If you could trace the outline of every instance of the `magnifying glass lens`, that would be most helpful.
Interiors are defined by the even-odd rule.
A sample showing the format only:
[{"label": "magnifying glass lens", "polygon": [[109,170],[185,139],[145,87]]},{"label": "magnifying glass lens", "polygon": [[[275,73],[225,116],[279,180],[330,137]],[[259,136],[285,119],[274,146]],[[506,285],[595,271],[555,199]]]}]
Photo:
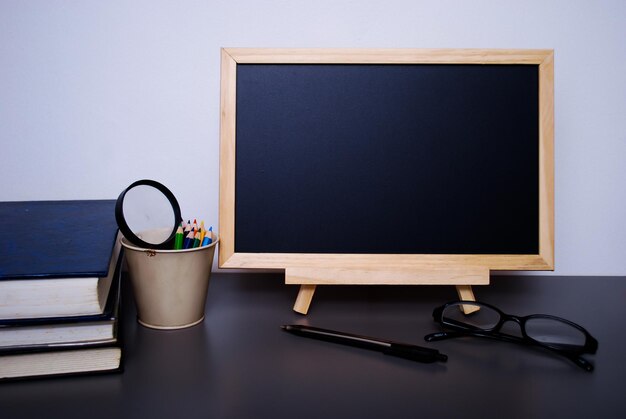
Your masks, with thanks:
[{"label": "magnifying glass lens", "polygon": [[130,242],[140,247],[146,247],[162,249],[168,248],[174,237],[176,229],[181,221],[180,209],[175,197],[165,186],[155,181],[145,179],[135,182],[120,194],[116,206],[116,217],[120,230]]},{"label": "magnifying glass lens", "polygon": [[172,230],[172,226],[176,224],[174,211],[168,199],[158,190],[150,186],[144,185],[140,185],[127,192],[124,200],[123,207],[124,217],[130,229],[134,234],[139,236],[145,241],[152,244],[159,244],[169,239]]}]

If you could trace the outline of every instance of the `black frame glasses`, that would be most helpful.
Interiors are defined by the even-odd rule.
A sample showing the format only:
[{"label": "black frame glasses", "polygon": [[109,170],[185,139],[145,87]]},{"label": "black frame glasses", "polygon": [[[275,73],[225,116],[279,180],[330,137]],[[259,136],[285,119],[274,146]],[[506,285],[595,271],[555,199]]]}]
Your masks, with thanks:
[{"label": "black frame glasses", "polygon": [[[428,342],[457,337],[468,336],[485,337],[515,343],[542,347],[567,358],[583,369],[591,372],[594,368],[593,364],[580,355],[585,354],[595,354],[599,343],[583,327],[566,319],[555,316],[543,314],[538,314],[523,316],[510,315],[489,304],[473,301],[453,301],[436,308],[433,312],[433,319],[445,328],[450,330],[427,335],[423,338]],[[513,322],[519,325],[521,332],[521,337],[501,332],[502,327],[507,322]]]}]

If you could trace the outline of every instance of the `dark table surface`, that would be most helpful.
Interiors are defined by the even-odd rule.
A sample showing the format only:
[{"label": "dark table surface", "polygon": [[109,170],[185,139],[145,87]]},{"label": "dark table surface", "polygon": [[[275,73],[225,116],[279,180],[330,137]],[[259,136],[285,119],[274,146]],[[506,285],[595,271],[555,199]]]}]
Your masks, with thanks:
[{"label": "dark table surface", "polygon": [[[179,331],[157,331],[138,325],[130,288],[125,283],[125,371],[121,374],[94,375],[2,383],[0,387],[0,418],[80,417],[85,418],[149,417],[154,418],[274,418],[285,417],[308,418],[561,418],[622,418],[626,407],[626,364],[625,359],[626,277],[583,277],[509,276],[493,277],[490,286],[474,288],[477,299],[494,304],[507,313],[522,315],[544,313],[565,317],[586,327],[600,342],[597,354],[588,357],[597,367],[589,374],[566,359],[542,350],[478,338],[463,338],[426,344],[423,335],[439,330],[431,315],[433,308],[457,297],[453,286],[319,286],[307,317],[291,311],[299,287],[283,285],[284,275],[222,273],[212,274],[204,323]],[[437,348],[450,357],[447,363],[422,364],[366,350],[298,337],[281,331],[280,324],[305,324]]]}]

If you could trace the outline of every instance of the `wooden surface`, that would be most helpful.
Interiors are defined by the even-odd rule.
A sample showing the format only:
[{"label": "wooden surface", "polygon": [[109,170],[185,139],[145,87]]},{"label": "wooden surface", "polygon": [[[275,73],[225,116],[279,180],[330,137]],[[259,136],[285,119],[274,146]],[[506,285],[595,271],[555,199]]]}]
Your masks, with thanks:
[{"label": "wooden surface", "polygon": [[308,267],[366,269],[364,270],[386,269],[431,269],[455,267],[459,268],[488,267],[494,270],[548,270],[553,268],[539,255],[421,255],[387,254],[376,255],[362,254],[275,253],[233,253],[229,259],[224,260],[220,267],[227,268],[249,268],[272,269]]},{"label": "wooden surface", "polygon": [[539,167],[540,173],[540,182],[539,186],[540,200],[539,216],[540,228],[539,246],[541,258],[554,270],[554,141],[554,57],[552,52],[549,52],[539,66],[539,81],[540,89],[539,94],[540,108],[539,131],[540,163]]},{"label": "wooden surface", "polygon": [[296,49],[248,48],[225,48],[224,51],[238,63],[335,63],[339,62],[354,64],[372,63],[381,64],[407,64],[418,63],[457,64],[463,63],[476,64],[507,64],[511,63],[528,64],[541,64],[553,50],[499,49],[332,49]]},{"label": "wooden surface", "polygon": [[435,285],[485,285],[489,284],[489,269],[481,267],[460,268],[456,267],[437,269],[372,269],[368,270],[362,269],[330,268],[307,267],[309,268],[287,268],[285,276],[285,284],[303,284],[326,285],[338,284],[353,285],[408,285],[412,284]]},{"label": "wooden surface", "polygon": [[236,90],[236,63],[226,51],[222,49],[221,64],[221,92],[220,139],[219,200],[219,230],[221,237],[218,257],[220,267],[234,254],[234,231],[235,169]]}]

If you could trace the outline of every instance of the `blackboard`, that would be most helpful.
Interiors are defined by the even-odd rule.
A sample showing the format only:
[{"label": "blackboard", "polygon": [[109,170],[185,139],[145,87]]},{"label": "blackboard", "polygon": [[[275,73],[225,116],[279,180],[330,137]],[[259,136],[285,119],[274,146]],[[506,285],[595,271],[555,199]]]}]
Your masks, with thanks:
[{"label": "blackboard", "polygon": [[539,254],[539,66],[535,64],[284,64],[252,63],[236,65],[236,135],[234,251],[245,253],[480,254]]},{"label": "blackboard", "polygon": [[332,284],[372,285],[377,284],[407,284],[455,285],[460,299],[475,300],[471,285],[488,285],[491,270],[554,270],[554,52],[550,50],[420,49],[299,49],[225,48],[221,49],[220,142],[220,227],[219,266],[225,268],[285,269],[285,283],[301,285],[293,310],[306,315],[317,285]]}]

